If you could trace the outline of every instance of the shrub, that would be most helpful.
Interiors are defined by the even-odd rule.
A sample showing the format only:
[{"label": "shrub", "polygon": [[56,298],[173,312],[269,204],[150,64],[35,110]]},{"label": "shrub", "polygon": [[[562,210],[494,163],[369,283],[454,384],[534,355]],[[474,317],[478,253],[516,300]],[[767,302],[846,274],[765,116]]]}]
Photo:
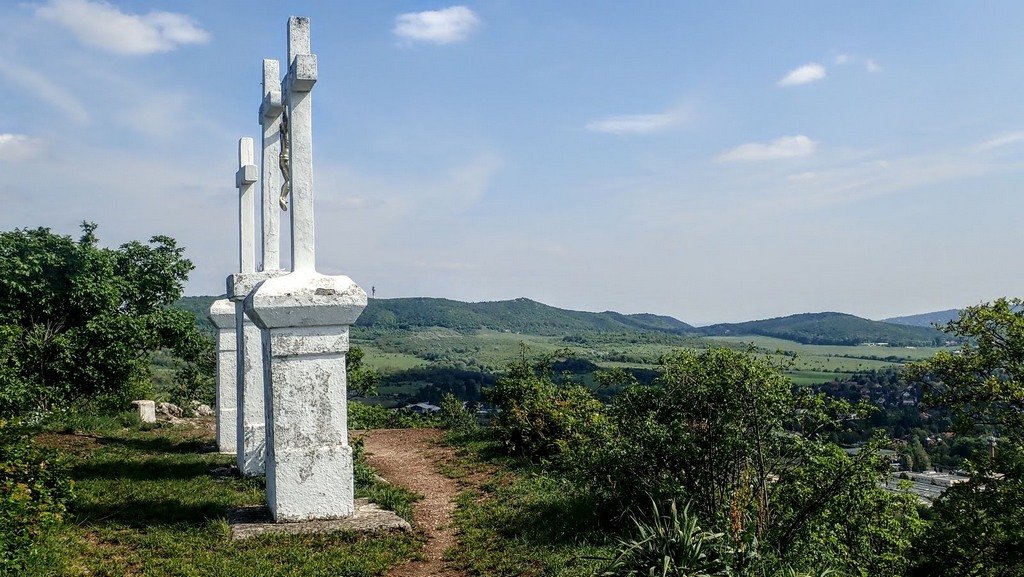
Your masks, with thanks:
[{"label": "shrub", "polygon": [[27,435],[20,431],[17,426],[0,420],[0,575],[19,575],[37,553],[37,546],[41,538],[60,523],[65,512],[65,504],[71,495],[72,483],[66,476],[59,462],[49,453],[32,444]]},{"label": "shrub", "polygon": [[506,373],[486,394],[487,399],[497,407],[498,411],[492,422],[495,432],[510,453],[536,460],[552,457],[585,445],[603,434],[606,422],[602,405],[585,386],[573,383],[555,383],[552,378],[549,358],[532,365],[523,355],[521,359],[510,364]]},{"label": "shrub", "polygon": [[446,392],[442,398],[441,404],[440,419],[442,426],[459,435],[465,435],[474,433],[479,427],[474,414],[467,408],[463,402],[450,392]]},{"label": "shrub", "polygon": [[378,405],[370,405],[349,399],[348,404],[348,429],[411,428],[426,428],[439,426],[440,422],[437,418],[430,416],[417,415],[409,412],[386,408]]}]

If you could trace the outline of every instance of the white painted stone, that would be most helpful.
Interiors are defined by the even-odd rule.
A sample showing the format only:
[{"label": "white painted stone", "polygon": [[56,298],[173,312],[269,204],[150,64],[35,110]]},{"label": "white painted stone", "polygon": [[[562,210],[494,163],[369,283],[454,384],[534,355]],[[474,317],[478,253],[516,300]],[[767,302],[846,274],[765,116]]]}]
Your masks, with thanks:
[{"label": "white painted stone", "polygon": [[346,354],[349,347],[349,327],[366,305],[366,293],[347,277],[322,275],[313,271],[298,271],[262,282],[245,301],[246,311],[256,324],[267,331],[264,340],[264,360],[266,375],[267,452],[266,463],[268,505],[276,522],[348,517],[354,513],[354,494],[352,456],[347,434]]},{"label": "white painted stone", "polygon": [[282,83],[283,104],[288,115],[291,183],[292,273],[262,281],[245,299],[245,312],[263,331],[263,345],[267,438],[266,465],[268,505],[275,522],[347,518],[355,513],[352,454],[347,435],[346,355],[349,347],[349,328],[367,304],[366,293],[346,276],[327,276],[315,272],[313,201],[311,91],[317,79],[317,60],[310,52],[309,19],[291,17],[288,26],[288,72]]},{"label": "white painted stone", "polygon": [[309,51],[309,18],[291,17],[288,24],[288,51],[289,71],[282,85],[285,108],[288,114],[291,163],[291,195],[292,265],[294,271],[315,269],[315,253],[313,207],[312,124],[312,106],[311,91],[317,77],[316,58]]},{"label": "white painted stone", "polygon": [[131,403],[136,407],[140,420],[144,423],[156,423],[156,415],[155,402],[151,400],[136,400]]},{"label": "white painted stone", "polygon": [[284,270],[232,274],[228,278],[227,295],[232,304],[232,321],[235,334],[239,335],[234,366],[236,370],[235,380],[236,384],[235,396],[237,409],[235,427],[237,465],[240,472],[247,476],[264,475],[266,443],[265,404],[264,393],[265,389],[262,344],[262,331],[245,314],[242,301],[262,280],[286,274]]},{"label": "white painted stone", "polygon": [[245,137],[239,140],[239,166],[236,176],[236,186],[239,192],[239,271],[243,273],[255,272],[255,224],[254,220],[255,200],[255,183],[258,179],[257,168],[254,164],[253,138]]},{"label": "white painted stone", "polygon": [[261,271],[280,269],[280,210],[277,200],[279,196],[282,181],[279,170],[280,140],[280,128],[283,109],[279,61],[266,58],[263,62],[263,97],[259,117],[262,130],[262,155],[261,202],[262,254]]},{"label": "white painted stone", "polygon": [[235,454],[237,445],[237,398],[236,385],[237,375],[235,311],[235,304],[227,299],[219,299],[212,304],[208,316],[217,328],[216,341],[216,441],[219,452]]}]

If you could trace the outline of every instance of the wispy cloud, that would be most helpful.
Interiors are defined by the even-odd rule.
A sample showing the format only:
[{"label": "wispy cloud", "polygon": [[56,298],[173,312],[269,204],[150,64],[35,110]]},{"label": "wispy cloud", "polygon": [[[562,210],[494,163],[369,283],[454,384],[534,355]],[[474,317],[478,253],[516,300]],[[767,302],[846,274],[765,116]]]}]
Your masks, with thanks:
[{"label": "wispy cloud", "polygon": [[791,71],[776,83],[777,86],[783,87],[808,84],[825,78],[827,73],[825,67],[817,63],[813,62],[797,68]]},{"label": "wispy cloud", "polygon": [[720,162],[754,162],[794,158],[808,156],[814,153],[817,148],[817,143],[805,135],[796,135],[794,136],[784,136],[765,143],[748,143],[738,146],[719,155],[716,160]]},{"label": "wispy cloud", "polygon": [[86,109],[71,92],[62,86],[53,82],[35,70],[17,65],[5,59],[0,59],[0,75],[6,77],[9,82],[19,86],[63,112],[69,120],[75,124],[82,125],[89,123],[90,117]]},{"label": "wispy cloud", "polygon": [[51,0],[46,4],[36,9],[36,14],[39,18],[56,24],[68,30],[82,43],[114,54],[135,56],[170,51],[184,45],[206,43],[211,35],[188,16],[172,12],[152,11],[144,15],[124,13],[116,6],[102,0]]},{"label": "wispy cloud", "polygon": [[881,68],[873,58],[863,58],[858,56],[847,54],[838,54],[833,60],[833,64],[836,66],[841,66],[849,64],[854,64],[863,65],[866,71],[872,73],[879,71]]},{"label": "wispy cloud", "polygon": [[26,161],[37,157],[43,148],[43,141],[20,134],[0,133],[0,162],[9,162],[13,163]]},{"label": "wispy cloud", "polygon": [[1024,141],[1024,131],[1016,131],[996,136],[980,144],[976,148],[980,151],[985,151],[1006,146]]},{"label": "wispy cloud", "polygon": [[465,6],[453,6],[439,10],[400,14],[396,18],[393,33],[404,40],[413,42],[417,41],[444,44],[466,40],[470,34],[480,26],[480,19],[471,9]]},{"label": "wispy cloud", "polygon": [[678,126],[686,121],[689,117],[689,112],[684,108],[677,108],[666,112],[650,114],[616,115],[588,122],[585,126],[586,130],[615,134],[645,134],[663,131]]}]

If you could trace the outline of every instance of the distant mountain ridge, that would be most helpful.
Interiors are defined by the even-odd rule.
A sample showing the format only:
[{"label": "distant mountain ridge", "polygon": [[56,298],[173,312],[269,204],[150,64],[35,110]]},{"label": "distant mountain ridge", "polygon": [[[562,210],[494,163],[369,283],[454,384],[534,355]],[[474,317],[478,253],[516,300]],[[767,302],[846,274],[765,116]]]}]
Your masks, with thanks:
[{"label": "distant mountain ridge", "polygon": [[931,327],[937,324],[941,326],[949,322],[958,318],[961,311],[960,309],[950,309],[948,310],[902,316],[883,319],[882,322],[900,325],[926,327]]},{"label": "distant mountain ridge", "polygon": [[471,330],[486,329],[544,335],[556,335],[571,332],[607,332],[648,331],[682,333],[695,331],[694,327],[675,318],[650,314],[625,314],[609,311],[599,313],[561,309],[525,298],[511,300],[470,303],[440,298],[414,297],[390,299],[372,299],[354,326],[372,328],[407,328],[436,326],[459,330]]},{"label": "distant mountain ridge", "polygon": [[[525,298],[509,300],[470,303],[441,298],[413,297],[389,299],[371,299],[354,326],[358,329],[380,329],[413,330],[420,328],[439,327],[468,332],[482,329],[549,336],[583,333],[612,332],[653,332],[710,336],[769,336],[807,344],[830,345],[855,345],[863,343],[887,343],[894,346],[924,346],[944,343],[948,336],[928,326],[910,325],[870,320],[838,312],[809,313],[738,323],[725,323],[696,327],[670,316],[647,313],[625,314],[612,311],[598,312],[576,311],[554,307]],[[212,333],[212,326],[206,318],[206,312],[217,297],[209,296],[184,297],[175,306],[193,312],[197,318],[197,324]]]},{"label": "distant mountain ridge", "polygon": [[865,343],[885,343],[896,346],[922,346],[942,344],[948,336],[933,328],[885,323],[838,312],[822,312],[818,313],[806,313],[749,322],[717,324],[699,328],[701,334],[712,336],[732,336],[757,335],[774,337],[807,344],[826,345],[855,345]]}]

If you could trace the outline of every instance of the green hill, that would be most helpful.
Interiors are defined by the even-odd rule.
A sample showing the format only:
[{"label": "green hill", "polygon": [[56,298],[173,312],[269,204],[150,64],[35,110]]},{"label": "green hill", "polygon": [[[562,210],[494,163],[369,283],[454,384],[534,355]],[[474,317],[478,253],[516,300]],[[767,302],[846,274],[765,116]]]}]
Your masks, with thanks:
[{"label": "green hill", "polygon": [[212,335],[215,333],[215,328],[206,315],[214,301],[225,297],[221,296],[198,296],[184,297],[175,302],[173,306],[177,308],[191,312],[196,316],[196,325],[202,331]]},{"label": "green hill", "polygon": [[960,309],[950,309],[948,310],[883,319],[882,322],[900,325],[924,327],[931,327],[937,324],[944,325],[949,322],[958,318],[960,313]]},{"label": "green hill", "polygon": [[794,341],[805,344],[828,345],[855,345],[863,343],[887,343],[894,346],[928,346],[943,344],[949,336],[933,328],[900,325],[866,319],[847,314],[834,312],[806,313],[769,319],[739,323],[719,324],[697,328],[698,333],[710,336],[725,336],[762,335]]},{"label": "green hill", "polygon": [[469,303],[439,298],[415,297],[417,298],[372,299],[356,323],[356,327],[405,329],[436,326],[462,331],[484,329],[541,335],[558,335],[577,332],[623,332],[627,331],[692,332],[694,327],[671,317],[646,314],[626,315],[609,311],[599,313],[561,309],[524,298],[504,301]]}]

